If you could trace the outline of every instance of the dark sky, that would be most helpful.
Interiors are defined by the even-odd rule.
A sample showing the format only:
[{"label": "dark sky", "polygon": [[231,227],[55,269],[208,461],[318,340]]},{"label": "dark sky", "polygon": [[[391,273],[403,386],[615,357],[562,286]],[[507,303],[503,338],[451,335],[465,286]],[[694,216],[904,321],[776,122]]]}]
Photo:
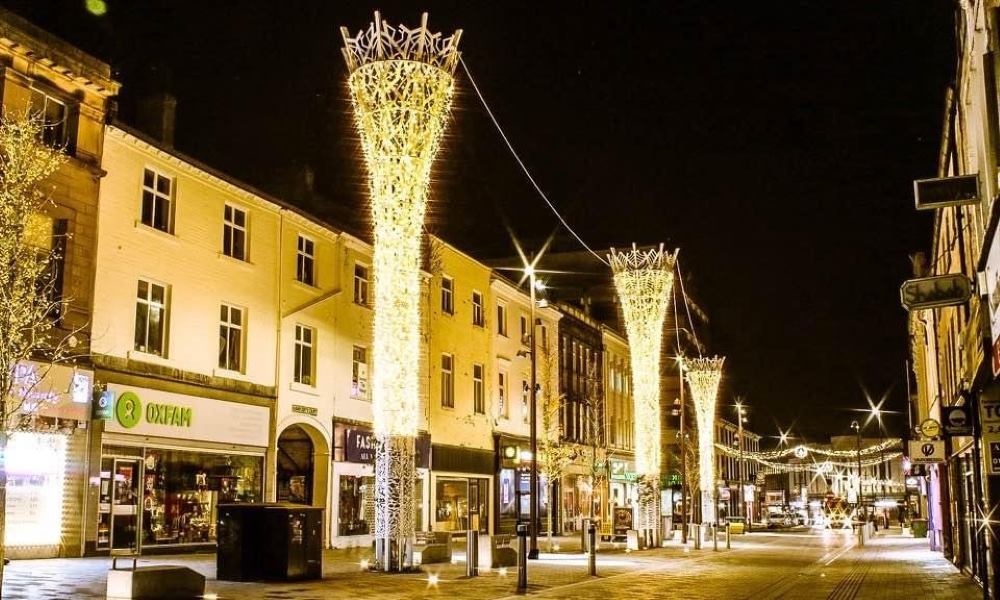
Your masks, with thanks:
[{"label": "dark sky", "polygon": [[[308,164],[317,170],[317,185],[334,206],[364,214],[364,173],[349,112],[339,26],[364,27],[377,7],[389,21],[416,24],[425,7],[436,29],[464,28],[463,55],[495,112],[534,175],[579,232],[595,247],[664,241],[682,248],[681,260],[711,321],[711,350],[727,355],[728,389],[743,394],[753,408],[751,424],[765,435],[796,421],[803,434],[842,433],[855,415],[845,409],[866,406],[862,386],[877,397],[890,389],[898,429],[905,421],[906,317],[898,302],[898,286],[909,273],[908,253],[930,246],[930,221],[912,210],[912,179],[934,176],[945,89],[954,72],[952,0],[725,2],[581,2],[469,1],[410,3],[108,0],[108,13],[98,18],[82,11],[83,1],[15,0],[3,4],[112,63],[122,82],[121,115],[128,120],[138,97],[166,86],[179,99],[177,145],[182,151],[266,189],[273,185],[273,174],[291,165]],[[462,74],[452,122],[438,169],[427,227],[483,259],[511,253],[504,221],[526,240],[540,240],[556,225],[504,147]]]}]

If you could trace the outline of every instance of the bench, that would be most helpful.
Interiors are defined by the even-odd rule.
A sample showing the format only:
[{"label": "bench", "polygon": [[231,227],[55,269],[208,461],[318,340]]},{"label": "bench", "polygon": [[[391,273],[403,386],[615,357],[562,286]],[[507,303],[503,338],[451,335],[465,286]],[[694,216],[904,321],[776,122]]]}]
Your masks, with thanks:
[{"label": "bench", "polygon": [[418,548],[423,547],[417,551],[420,555],[420,564],[443,563],[450,563],[452,559],[451,538],[450,532],[416,532],[416,544]]},{"label": "bench", "polygon": [[188,567],[173,565],[137,566],[137,559],[133,556],[131,568],[118,569],[116,556],[107,575],[106,596],[109,600],[164,600],[199,599],[204,596],[206,577]]},{"label": "bench", "polygon": [[513,567],[517,565],[517,551],[512,545],[512,536],[508,534],[497,534],[492,536],[486,535],[479,535],[479,567],[483,569],[494,569],[502,567]]}]

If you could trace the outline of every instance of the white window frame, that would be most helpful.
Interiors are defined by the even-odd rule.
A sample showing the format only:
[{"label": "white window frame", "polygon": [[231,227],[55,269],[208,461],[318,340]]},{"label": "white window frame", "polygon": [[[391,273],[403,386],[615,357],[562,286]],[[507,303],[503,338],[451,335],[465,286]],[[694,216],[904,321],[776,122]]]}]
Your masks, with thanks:
[{"label": "white window frame", "polygon": [[528,423],[530,413],[529,409],[530,405],[530,382],[522,379],[522,415],[524,423]]},{"label": "white window frame", "polygon": [[[316,387],[315,367],[316,355],[315,351],[317,333],[315,328],[300,324],[296,324],[295,329],[293,373],[293,382],[312,387]],[[309,356],[304,356],[307,352]]]},{"label": "white window frame", "polygon": [[[67,102],[38,87],[32,87],[30,93],[31,111],[40,115],[43,123],[42,139],[45,144],[55,148],[61,149],[67,146],[70,140],[69,121],[70,107]],[[51,122],[48,119],[48,107],[50,103],[61,107],[62,116],[60,120]],[[42,96],[42,106],[35,106],[35,95]]]},{"label": "white window frame", "polygon": [[484,302],[484,298],[483,293],[477,290],[472,290],[472,322],[474,326],[481,327],[485,327]]},{"label": "white window frame", "polygon": [[498,417],[503,418],[508,418],[509,412],[509,375],[506,369],[498,369]]},{"label": "white window frame", "polygon": [[455,285],[454,278],[446,275],[442,275],[441,282],[441,309],[443,314],[454,315],[455,313],[455,305],[454,301],[455,295]]},{"label": "white window frame", "polygon": [[[369,374],[368,348],[364,346],[352,344],[352,367],[351,398],[357,400],[370,400],[369,383],[370,379]],[[357,358],[359,349],[364,360],[360,362]]]},{"label": "white window frame", "polygon": [[[455,383],[454,379],[455,367],[454,355],[450,353],[441,353],[441,407],[446,408],[455,409]],[[448,368],[444,367],[446,358],[448,363]]]},{"label": "white window frame", "polygon": [[485,414],[486,410],[485,403],[485,368],[483,364],[476,362],[473,366],[473,412],[476,414]]},{"label": "white window frame", "polygon": [[[362,262],[355,261],[354,265],[353,276],[354,285],[353,286],[354,302],[360,306],[370,307],[370,283],[371,273],[370,266]],[[364,270],[364,277],[359,277],[358,272],[359,268]]]},{"label": "white window frame", "polygon": [[[227,314],[224,318],[220,313],[219,328],[220,343],[225,332],[226,346],[225,359],[224,361],[221,347],[219,354],[218,368],[227,371],[244,374],[246,366],[246,352],[247,312],[245,308],[224,302],[220,304],[220,310],[225,309]],[[233,331],[239,332],[239,345],[237,357],[238,364],[234,365],[229,362],[230,353],[228,347],[231,340],[230,336]],[[235,323],[233,319],[234,312],[238,312],[240,316],[240,323]]]},{"label": "white window frame", "polygon": [[[149,228],[169,234],[173,234],[174,228],[174,218],[175,178],[164,174],[160,171],[150,166],[144,166],[140,181],[141,187],[139,213],[139,222]],[[144,218],[144,206],[146,194],[151,194],[152,204],[149,222]],[[168,189],[166,193],[159,191],[159,184],[160,180],[168,181]],[[165,227],[156,226],[157,218],[162,212],[165,212],[164,219]],[[146,185],[146,173],[152,174],[152,185]],[[164,206],[163,210],[157,210],[157,207],[161,202]]]},{"label": "white window frame", "polygon": [[508,337],[508,325],[507,321],[508,313],[508,307],[506,303],[498,300],[497,305],[497,333],[504,337]]},{"label": "white window frame", "polygon": [[[144,278],[140,278],[137,282],[136,309],[143,304],[146,308],[146,314],[144,332],[144,343],[140,347],[139,340],[133,339],[133,347],[136,351],[163,358],[167,358],[168,339],[167,341],[169,309],[169,286]],[[160,310],[160,322],[161,326],[160,339],[160,348],[150,348],[149,343],[150,334],[149,317],[150,312],[154,308]],[[152,300],[153,296],[153,286],[161,288],[163,301],[159,303]],[[145,283],[147,287],[146,297],[138,297],[140,283]]]},{"label": "white window frame", "polygon": [[296,280],[305,285],[316,287],[316,268],[315,253],[316,247],[315,240],[303,234],[298,234],[296,242]]},{"label": "white window frame", "polygon": [[[249,210],[244,207],[232,203],[226,202],[224,206],[224,218],[223,223],[224,227],[223,238],[223,254],[236,260],[249,261],[248,251],[249,239]],[[237,255],[236,233],[242,233],[241,256]],[[237,213],[242,213],[243,217],[243,225],[238,224],[236,217]],[[230,216],[225,215],[228,212]]]}]

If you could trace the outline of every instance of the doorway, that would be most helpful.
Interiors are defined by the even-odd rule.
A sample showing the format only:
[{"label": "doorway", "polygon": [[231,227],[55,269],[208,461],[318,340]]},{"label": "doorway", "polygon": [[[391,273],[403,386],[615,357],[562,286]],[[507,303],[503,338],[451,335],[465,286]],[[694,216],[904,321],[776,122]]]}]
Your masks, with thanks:
[{"label": "doorway", "polygon": [[314,463],[315,448],[311,437],[301,426],[293,425],[283,431],[277,440],[277,495],[277,501],[309,505],[313,503]]}]

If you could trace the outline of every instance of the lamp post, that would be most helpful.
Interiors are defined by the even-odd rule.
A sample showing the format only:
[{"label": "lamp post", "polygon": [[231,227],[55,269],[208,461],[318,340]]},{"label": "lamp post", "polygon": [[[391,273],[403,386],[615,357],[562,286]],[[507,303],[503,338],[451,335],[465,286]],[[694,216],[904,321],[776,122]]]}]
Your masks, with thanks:
[{"label": "lamp post", "polygon": [[531,490],[529,511],[530,525],[530,543],[528,555],[528,559],[537,559],[539,555],[537,539],[539,499],[538,489],[537,434],[537,382],[536,373],[537,365],[535,332],[536,328],[536,286],[540,283],[536,279],[534,263],[525,267],[525,273],[528,277],[530,290],[530,326],[529,335],[531,370],[530,376],[531,382],[529,405],[530,415],[530,443],[531,453],[530,482]]},{"label": "lamp post", "polygon": [[855,430],[856,436],[857,469],[858,477],[857,475],[858,485],[857,496],[859,512],[862,512],[863,508],[862,482],[861,461],[861,428],[858,420],[853,420],[850,427]]},{"label": "lamp post", "polygon": [[745,520],[745,522],[748,526],[750,520],[747,514],[744,482],[746,473],[746,466],[744,458],[744,446],[743,425],[746,418],[745,416],[746,410],[741,400],[737,400],[735,407],[737,412],[738,430],[738,440],[739,460],[738,471],[740,502],[740,511]]}]

